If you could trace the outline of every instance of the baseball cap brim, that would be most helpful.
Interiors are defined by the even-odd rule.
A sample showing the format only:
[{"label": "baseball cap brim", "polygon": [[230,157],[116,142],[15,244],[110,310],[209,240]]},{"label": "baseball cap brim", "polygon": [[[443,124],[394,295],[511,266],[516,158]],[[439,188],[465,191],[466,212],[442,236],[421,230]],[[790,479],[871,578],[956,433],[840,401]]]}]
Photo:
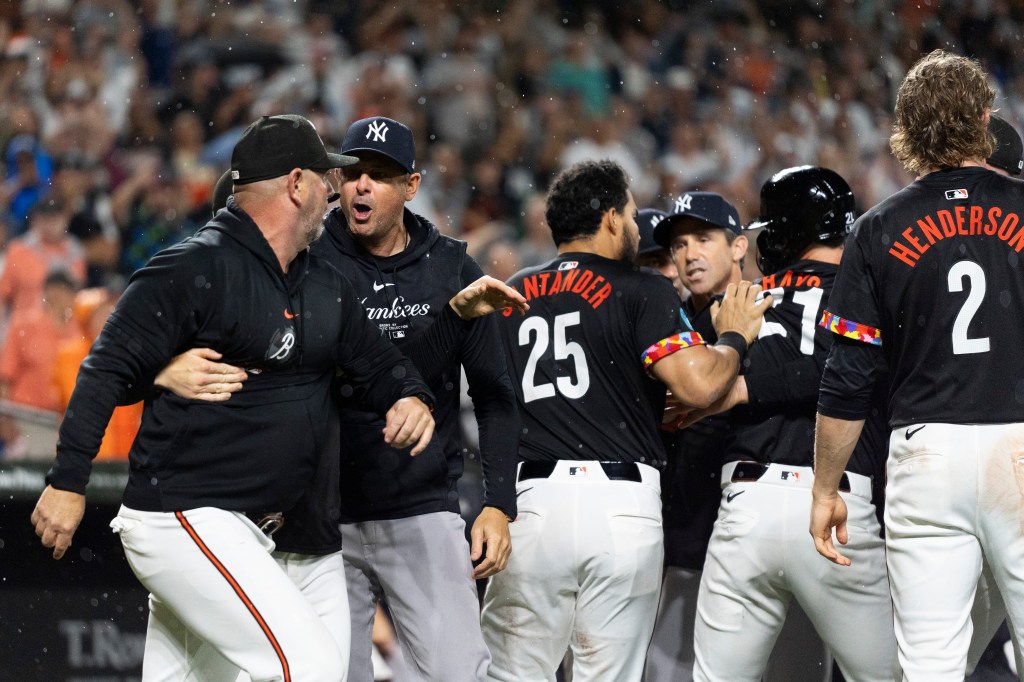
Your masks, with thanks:
[{"label": "baseball cap brim", "polygon": [[736,232],[730,225],[723,225],[718,222],[698,213],[688,212],[681,214],[670,214],[654,228],[653,237],[654,241],[664,247],[669,248],[670,235],[673,227],[688,219],[703,223],[708,227]]},{"label": "baseball cap brim", "polygon": [[342,154],[327,152],[327,164],[319,164],[309,167],[313,170],[320,171],[324,171],[353,165],[359,162],[358,158],[354,156]]},{"label": "baseball cap brim", "polygon": [[[379,148],[371,147],[356,147],[358,148],[345,149],[345,153],[350,155],[357,153],[373,153],[389,159],[396,163],[400,167],[408,173],[414,173],[414,170],[393,155]],[[358,158],[355,160],[358,162]]]}]

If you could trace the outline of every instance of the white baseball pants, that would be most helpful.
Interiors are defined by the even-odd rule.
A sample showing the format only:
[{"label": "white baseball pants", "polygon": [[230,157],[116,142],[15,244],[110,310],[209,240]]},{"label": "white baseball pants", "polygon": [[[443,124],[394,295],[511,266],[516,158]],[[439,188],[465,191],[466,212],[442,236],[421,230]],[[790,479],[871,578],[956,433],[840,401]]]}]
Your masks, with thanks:
[{"label": "white baseball pants", "polygon": [[482,618],[484,636],[492,658],[486,679],[498,682],[543,682],[552,680],[568,646],[573,650],[573,682],[609,681],[637,682],[641,677],[658,605],[664,549],[661,519],[660,481],[657,469],[638,463],[641,482],[609,480],[597,462],[559,461],[550,477],[518,481],[518,517],[511,527],[513,549],[507,569],[491,578],[485,597]]},{"label": "white baseball pants", "polygon": [[136,511],[123,506],[110,526],[119,534],[130,566],[138,579],[150,592],[150,616],[143,670],[143,682],[180,681],[183,669],[190,680],[232,680],[217,666],[194,668],[195,662],[213,659],[202,651],[210,645],[236,670],[247,671],[253,682],[342,682],[347,663],[330,632],[299,588],[271,556],[274,544],[241,513],[206,508],[170,513]]},{"label": "white baseball pants", "polygon": [[963,680],[976,615],[976,589],[986,560],[1003,599],[1018,650],[1024,631],[1024,424],[964,425],[928,423],[897,428],[890,437],[886,512],[887,555],[894,605],[899,654],[906,682]]},{"label": "white baseball pants", "polygon": [[883,546],[867,477],[848,474],[852,491],[841,493],[848,507],[849,542],[841,550],[853,561],[850,567],[837,566],[819,556],[808,532],[813,476],[812,468],[772,464],[759,480],[731,482],[731,464],[723,468],[723,499],[710,543],[698,597],[694,647],[695,655],[694,679],[703,682],[757,682],[764,671],[792,599],[798,601],[835,658],[846,679],[852,682],[892,682],[898,675],[892,613]]}]

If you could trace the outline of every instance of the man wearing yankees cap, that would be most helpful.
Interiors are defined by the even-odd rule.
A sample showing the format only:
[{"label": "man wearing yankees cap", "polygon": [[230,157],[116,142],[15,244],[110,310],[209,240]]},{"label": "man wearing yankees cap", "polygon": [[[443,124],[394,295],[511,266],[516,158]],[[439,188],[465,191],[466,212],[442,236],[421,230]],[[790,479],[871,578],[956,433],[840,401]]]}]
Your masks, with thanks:
[{"label": "man wearing yankees cap", "polygon": [[[435,416],[439,428],[423,454],[415,459],[404,457],[382,438],[382,422],[353,383],[342,381],[340,411],[342,440],[340,514],[352,631],[350,682],[371,682],[371,631],[376,603],[383,600],[389,608],[404,656],[422,679],[443,682],[474,682],[483,676],[489,658],[480,629],[476,579],[489,577],[504,568],[510,553],[509,521],[517,515],[514,482],[519,422],[495,320],[489,317],[463,322],[465,335],[449,361],[420,366],[437,397]],[[438,319],[451,314],[449,298],[484,274],[466,252],[466,243],[442,235],[432,223],[406,208],[419,188],[413,132],[399,121],[378,115],[351,123],[342,143],[342,152],[359,159],[342,174],[340,205],[325,216],[325,234],[312,251],[337,267],[350,279],[369,318],[403,351],[414,346],[416,337]],[[464,370],[480,433],[481,462],[484,476],[484,507],[472,527],[467,546],[457,487],[464,465],[458,425],[461,366]]]}]

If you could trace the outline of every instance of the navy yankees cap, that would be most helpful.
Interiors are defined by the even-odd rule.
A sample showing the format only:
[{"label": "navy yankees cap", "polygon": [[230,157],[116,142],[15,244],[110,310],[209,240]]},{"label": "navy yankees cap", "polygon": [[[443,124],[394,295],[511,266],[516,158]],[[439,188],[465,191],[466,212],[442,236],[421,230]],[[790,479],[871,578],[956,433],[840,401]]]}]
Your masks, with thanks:
[{"label": "navy yankees cap", "polygon": [[665,247],[657,243],[654,239],[654,233],[656,226],[667,216],[664,212],[657,209],[647,208],[638,211],[636,221],[638,225],[640,237],[638,255],[647,254],[665,249]]},{"label": "navy yankees cap", "polygon": [[683,194],[675,198],[669,208],[666,217],[656,227],[653,234],[654,241],[668,249],[672,226],[685,218],[691,218],[740,234],[742,227],[737,209],[718,193],[695,191]]},{"label": "navy yankees cap", "polygon": [[397,162],[407,173],[415,173],[415,148],[413,134],[409,127],[395,120],[386,117],[378,116],[359,120],[351,124],[344,137],[341,150],[343,154],[353,154],[359,152],[370,151],[382,154]]},{"label": "navy yankees cap", "polygon": [[992,114],[987,128],[996,140],[996,148],[992,154],[987,160],[988,164],[1005,171],[1013,176],[1019,176],[1024,168],[1024,144],[1019,133],[1015,130],[1013,126],[1003,119]]},{"label": "navy yankees cap", "polygon": [[295,168],[324,171],[358,163],[357,158],[327,152],[322,141],[311,122],[303,116],[295,115],[262,116],[247,127],[233,149],[231,160],[231,177],[234,184],[245,184],[278,177],[285,175]]}]

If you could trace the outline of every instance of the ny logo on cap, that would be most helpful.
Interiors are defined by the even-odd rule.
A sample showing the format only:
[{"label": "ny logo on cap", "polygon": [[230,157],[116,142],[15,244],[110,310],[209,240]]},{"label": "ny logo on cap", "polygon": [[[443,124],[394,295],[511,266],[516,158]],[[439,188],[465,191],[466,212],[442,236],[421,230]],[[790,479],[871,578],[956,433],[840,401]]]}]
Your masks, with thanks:
[{"label": "ny logo on cap", "polygon": [[652,228],[658,225],[665,217],[656,213],[651,216],[650,225]]},{"label": "ny logo on cap", "polygon": [[373,136],[373,142],[386,142],[386,135],[389,130],[385,121],[380,121],[370,122],[366,138],[366,139],[370,139],[371,135]]},{"label": "ny logo on cap", "polygon": [[675,213],[679,213],[687,211],[691,208],[692,198],[690,193],[676,199],[674,210]]}]

